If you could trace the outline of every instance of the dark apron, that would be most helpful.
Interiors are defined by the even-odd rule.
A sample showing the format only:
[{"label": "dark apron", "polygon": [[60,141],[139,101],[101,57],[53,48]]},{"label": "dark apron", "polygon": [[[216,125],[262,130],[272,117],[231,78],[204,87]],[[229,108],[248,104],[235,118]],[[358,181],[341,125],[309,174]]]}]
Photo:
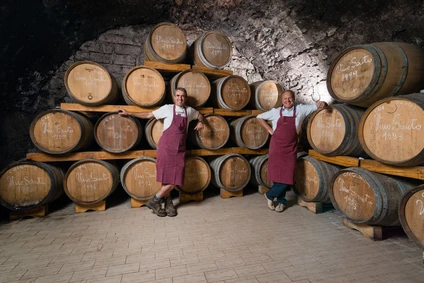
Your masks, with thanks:
[{"label": "dark apron", "polygon": [[283,116],[281,107],[280,113],[280,117],[277,122],[277,127],[271,138],[269,149],[268,166],[268,179],[273,182],[286,184],[290,185],[294,184],[294,173],[297,157],[297,148],[298,140],[295,121],[296,117],[296,108],[294,108],[293,115],[292,117]]},{"label": "dark apron", "polygon": [[186,118],[175,114],[175,104],[173,110],[173,119],[171,125],[163,133],[159,141],[156,159],[156,181],[165,184],[171,184],[183,186],[186,145],[187,116],[187,112],[184,108]]}]

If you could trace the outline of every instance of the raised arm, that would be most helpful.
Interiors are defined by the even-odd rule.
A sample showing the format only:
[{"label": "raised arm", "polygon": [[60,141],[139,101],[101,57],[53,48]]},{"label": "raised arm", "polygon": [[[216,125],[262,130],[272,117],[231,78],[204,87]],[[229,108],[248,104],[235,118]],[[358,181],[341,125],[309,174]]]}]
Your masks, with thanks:
[{"label": "raised arm", "polygon": [[152,112],[136,113],[130,112],[124,109],[119,109],[119,114],[123,116],[131,116],[140,118],[145,119],[149,119],[154,117],[153,113]]}]

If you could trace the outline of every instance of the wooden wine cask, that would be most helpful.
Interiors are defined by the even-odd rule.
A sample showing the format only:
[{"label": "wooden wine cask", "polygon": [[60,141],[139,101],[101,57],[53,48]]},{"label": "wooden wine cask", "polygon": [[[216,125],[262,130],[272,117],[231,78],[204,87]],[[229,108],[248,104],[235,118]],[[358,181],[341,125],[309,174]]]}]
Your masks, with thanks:
[{"label": "wooden wine cask", "polygon": [[355,156],[366,156],[364,151],[362,148],[358,138],[357,131],[361,117],[365,111],[361,108],[347,105],[334,105],[330,108],[320,109],[314,112],[309,119],[307,127],[307,136],[310,146],[318,152],[322,154],[334,156],[340,155]]},{"label": "wooden wine cask", "polygon": [[163,22],[153,27],[145,41],[144,49],[145,59],[149,61],[153,61],[165,63],[170,64],[174,64],[184,62],[187,54],[187,43],[186,38],[184,34],[180,28],[174,24],[167,22]]},{"label": "wooden wine cask", "polygon": [[383,163],[399,166],[414,166],[424,163],[424,93],[413,94],[383,99],[373,104],[367,109],[362,117],[359,125],[358,134],[359,140],[363,148],[370,157]]},{"label": "wooden wine cask", "polygon": [[113,104],[119,97],[118,88],[116,80],[106,69],[97,63],[86,61],[81,61],[75,63],[69,67],[65,74],[64,81],[65,86],[70,97],[78,103],[89,106],[93,106],[109,104]]},{"label": "wooden wine cask", "polygon": [[230,137],[230,127],[228,123],[222,116],[215,114],[209,114],[204,116],[204,126],[201,130],[197,131],[192,127],[189,128],[189,138],[192,143],[196,146],[204,149],[215,150],[224,147]]},{"label": "wooden wine cask", "polygon": [[60,169],[48,164],[37,162],[21,161],[9,165],[0,172],[0,204],[6,208],[13,211],[20,210],[27,210],[39,207],[52,202],[63,194],[63,182],[64,174]]},{"label": "wooden wine cask", "polygon": [[267,80],[263,81],[260,81],[250,84],[251,92],[251,99],[249,104],[255,109],[267,111],[273,108],[280,107],[282,103],[282,96],[283,90],[279,83],[275,81],[271,80]]},{"label": "wooden wine cask", "polygon": [[94,159],[85,159],[76,162],[69,168],[65,175],[64,188],[66,194],[74,203],[81,205],[89,205],[98,203],[106,199],[117,187],[119,180],[119,171],[115,166],[106,161]]},{"label": "wooden wine cask", "polygon": [[65,110],[56,109],[46,111],[38,115],[32,122],[30,126],[30,136],[32,141],[36,147],[45,152],[51,154],[63,154],[87,148],[93,142],[93,123],[83,115],[78,113]]},{"label": "wooden wine cask", "polygon": [[240,76],[234,75],[229,76],[225,77],[215,80],[212,84],[212,100],[217,107],[222,109],[237,110],[241,110],[249,103],[251,94],[250,91],[250,87],[248,83],[245,79]]},{"label": "wooden wine cask", "polygon": [[139,200],[147,200],[156,194],[159,190],[162,184],[156,181],[156,159],[147,156],[134,159],[125,164],[121,170],[120,178],[122,186],[129,196],[134,199]]},{"label": "wooden wine cask", "polygon": [[250,159],[249,162],[251,165],[251,181],[254,185],[268,187],[266,188],[271,188],[273,183],[273,182],[268,179],[268,154],[257,156],[255,157]]},{"label": "wooden wine cask", "polygon": [[129,150],[138,145],[141,140],[143,132],[142,126],[136,118],[129,116],[123,116],[116,112],[111,112],[103,115],[96,123],[94,131],[94,136],[99,146],[106,151],[114,153],[121,153]]},{"label": "wooden wine cask", "polygon": [[175,104],[175,92],[177,88],[181,87],[186,89],[187,93],[186,104],[192,107],[199,107],[204,105],[208,101],[211,91],[211,85],[209,80],[206,75],[198,71],[192,70],[187,70],[177,74],[171,79],[170,84],[172,100],[173,100]]},{"label": "wooden wine cask", "polygon": [[125,102],[130,105],[136,105],[142,107],[148,107],[157,106],[161,104],[165,97],[165,83],[163,78],[161,74],[155,69],[145,66],[136,66],[129,70],[124,77],[122,85],[122,92]]},{"label": "wooden wine cask", "polygon": [[216,160],[211,161],[210,166],[213,172],[212,177],[212,182],[216,187],[227,190],[233,192],[242,190],[249,182],[251,175],[251,170],[249,162],[241,155],[237,154],[227,154],[214,159]]},{"label": "wooden wine cask", "polygon": [[366,107],[381,99],[392,96],[417,92],[424,87],[424,51],[419,46],[398,42],[380,42],[366,45],[361,45],[350,47],[341,52],[332,63],[328,72],[327,81],[327,87],[331,96],[336,100],[359,106]]},{"label": "wooden wine cask", "polygon": [[256,116],[248,115],[234,120],[230,123],[231,139],[236,143],[238,147],[242,147],[252,149],[258,149],[263,147],[267,142],[269,138],[269,134],[267,130],[257,121]]},{"label": "wooden wine cask", "polygon": [[204,32],[198,39],[196,39],[190,49],[192,54],[194,64],[200,66],[204,66],[213,69],[221,69],[230,62],[232,55],[232,44],[229,38],[224,34],[220,32],[214,31]]},{"label": "wooden wine cask", "polygon": [[211,179],[211,170],[208,163],[204,159],[200,157],[195,156],[191,156],[186,158],[185,163],[185,169],[183,185],[181,186],[176,186],[177,190],[181,192],[186,194],[193,195],[198,194],[202,192],[209,186]]},{"label": "wooden wine cask", "polygon": [[159,142],[159,140],[163,133],[164,123],[162,119],[161,120],[157,120],[154,118],[152,118],[146,123],[145,128],[145,135],[148,143],[153,149],[157,149],[157,146]]},{"label": "wooden wine cask", "polygon": [[414,186],[405,181],[384,175],[372,172],[359,167],[351,167],[339,171],[333,177],[329,189],[331,201],[334,207],[338,210],[349,220],[354,223],[384,226],[399,226],[398,209],[402,196]]},{"label": "wooden wine cask", "polygon": [[330,203],[329,188],[332,178],[340,169],[336,166],[317,160],[310,156],[304,156],[297,159],[295,174],[295,184],[294,189],[295,193],[301,197],[304,201]]},{"label": "wooden wine cask", "polygon": [[405,232],[412,241],[416,244],[422,249],[424,248],[424,184],[414,188],[405,194],[402,198],[400,202],[399,209],[399,216],[400,222]]}]

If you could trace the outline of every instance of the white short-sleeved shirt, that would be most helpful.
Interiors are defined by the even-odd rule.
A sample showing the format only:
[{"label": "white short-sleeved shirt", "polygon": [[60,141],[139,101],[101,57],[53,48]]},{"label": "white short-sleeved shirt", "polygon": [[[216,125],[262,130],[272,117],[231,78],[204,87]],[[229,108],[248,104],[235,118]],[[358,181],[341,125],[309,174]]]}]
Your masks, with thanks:
[{"label": "white short-sleeved shirt", "polygon": [[[275,131],[277,127],[277,123],[279,118],[280,118],[280,109],[283,108],[282,115],[284,116],[288,116],[292,117],[293,113],[294,107],[288,110],[283,107],[277,107],[279,108],[274,108],[268,111],[263,113],[256,116],[257,118],[261,118],[268,121],[272,121],[272,127],[273,131]],[[295,123],[297,132],[299,135],[301,127],[298,125],[302,125],[302,123],[306,116],[307,116],[314,111],[317,110],[317,106],[314,104],[307,105],[299,104],[300,105],[296,105],[296,116]]]},{"label": "white short-sleeved shirt", "polygon": [[[169,128],[172,123],[173,117],[173,110],[174,104],[168,104],[164,105],[158,109],[152,112],[155,118],[159,120],[160,119],[164,119],[164,126],[163,131],[164,131]],[[191,107],[186,107],[187,115],[188,116],[187,123],[187,129],[190,122],[197,119],[199,114],[199,112],[193,108]],[[176,114],[177,115],[181,115],[179,116],[185,117],[185,115],[184,108],[177,106],[175,108]]]}]

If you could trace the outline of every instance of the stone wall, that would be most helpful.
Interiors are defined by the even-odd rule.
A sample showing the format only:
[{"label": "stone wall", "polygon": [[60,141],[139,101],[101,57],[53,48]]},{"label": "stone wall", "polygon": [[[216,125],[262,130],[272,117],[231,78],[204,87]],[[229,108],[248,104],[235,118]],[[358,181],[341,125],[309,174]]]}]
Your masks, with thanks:
[{"label": "stone wall", "polygon": [[[0,168],[34,150],[28,134],[29,125],[36,114],[69,101],[64,85],[63,77],[68,67],[76,61],[89,60],[101,64],[115,76],[120,84],[124,75],[130,68],[144,63],[143,44],[150,29],[158,22],[167,21],[177,24],[184,32],[190,45],[203,31],[218,30],[228,35],[233,43],[233,59],[227,67],[251,82],[266,79],[276,80],[286,89],[292,89],[297,93],[299,102],[309,102],[318,97],[330,102],[325,85],[328,68],[335,56],[348,46],[383,41],[401,41],[423,46],[424,38],[423,1],[414,0],[402,1],[388,0],[358,1],[336,0],[332,1],[290,0],[244,0],[195,1],[191,0],[165,1],[106,1],[99,8],[96,1],[81,1],[52,0],[41,3],[35,1],[29,9],[36,13],[20,11],[11,0],[3,4],[1,29],[8,41],[0,54],[0,59],[7,68],[0,73],[0,88],[4,108],[0,122]],[[13,17],[23,12],[28,13],[19,22],[21,30],[17,30],[18,20]]]}]

